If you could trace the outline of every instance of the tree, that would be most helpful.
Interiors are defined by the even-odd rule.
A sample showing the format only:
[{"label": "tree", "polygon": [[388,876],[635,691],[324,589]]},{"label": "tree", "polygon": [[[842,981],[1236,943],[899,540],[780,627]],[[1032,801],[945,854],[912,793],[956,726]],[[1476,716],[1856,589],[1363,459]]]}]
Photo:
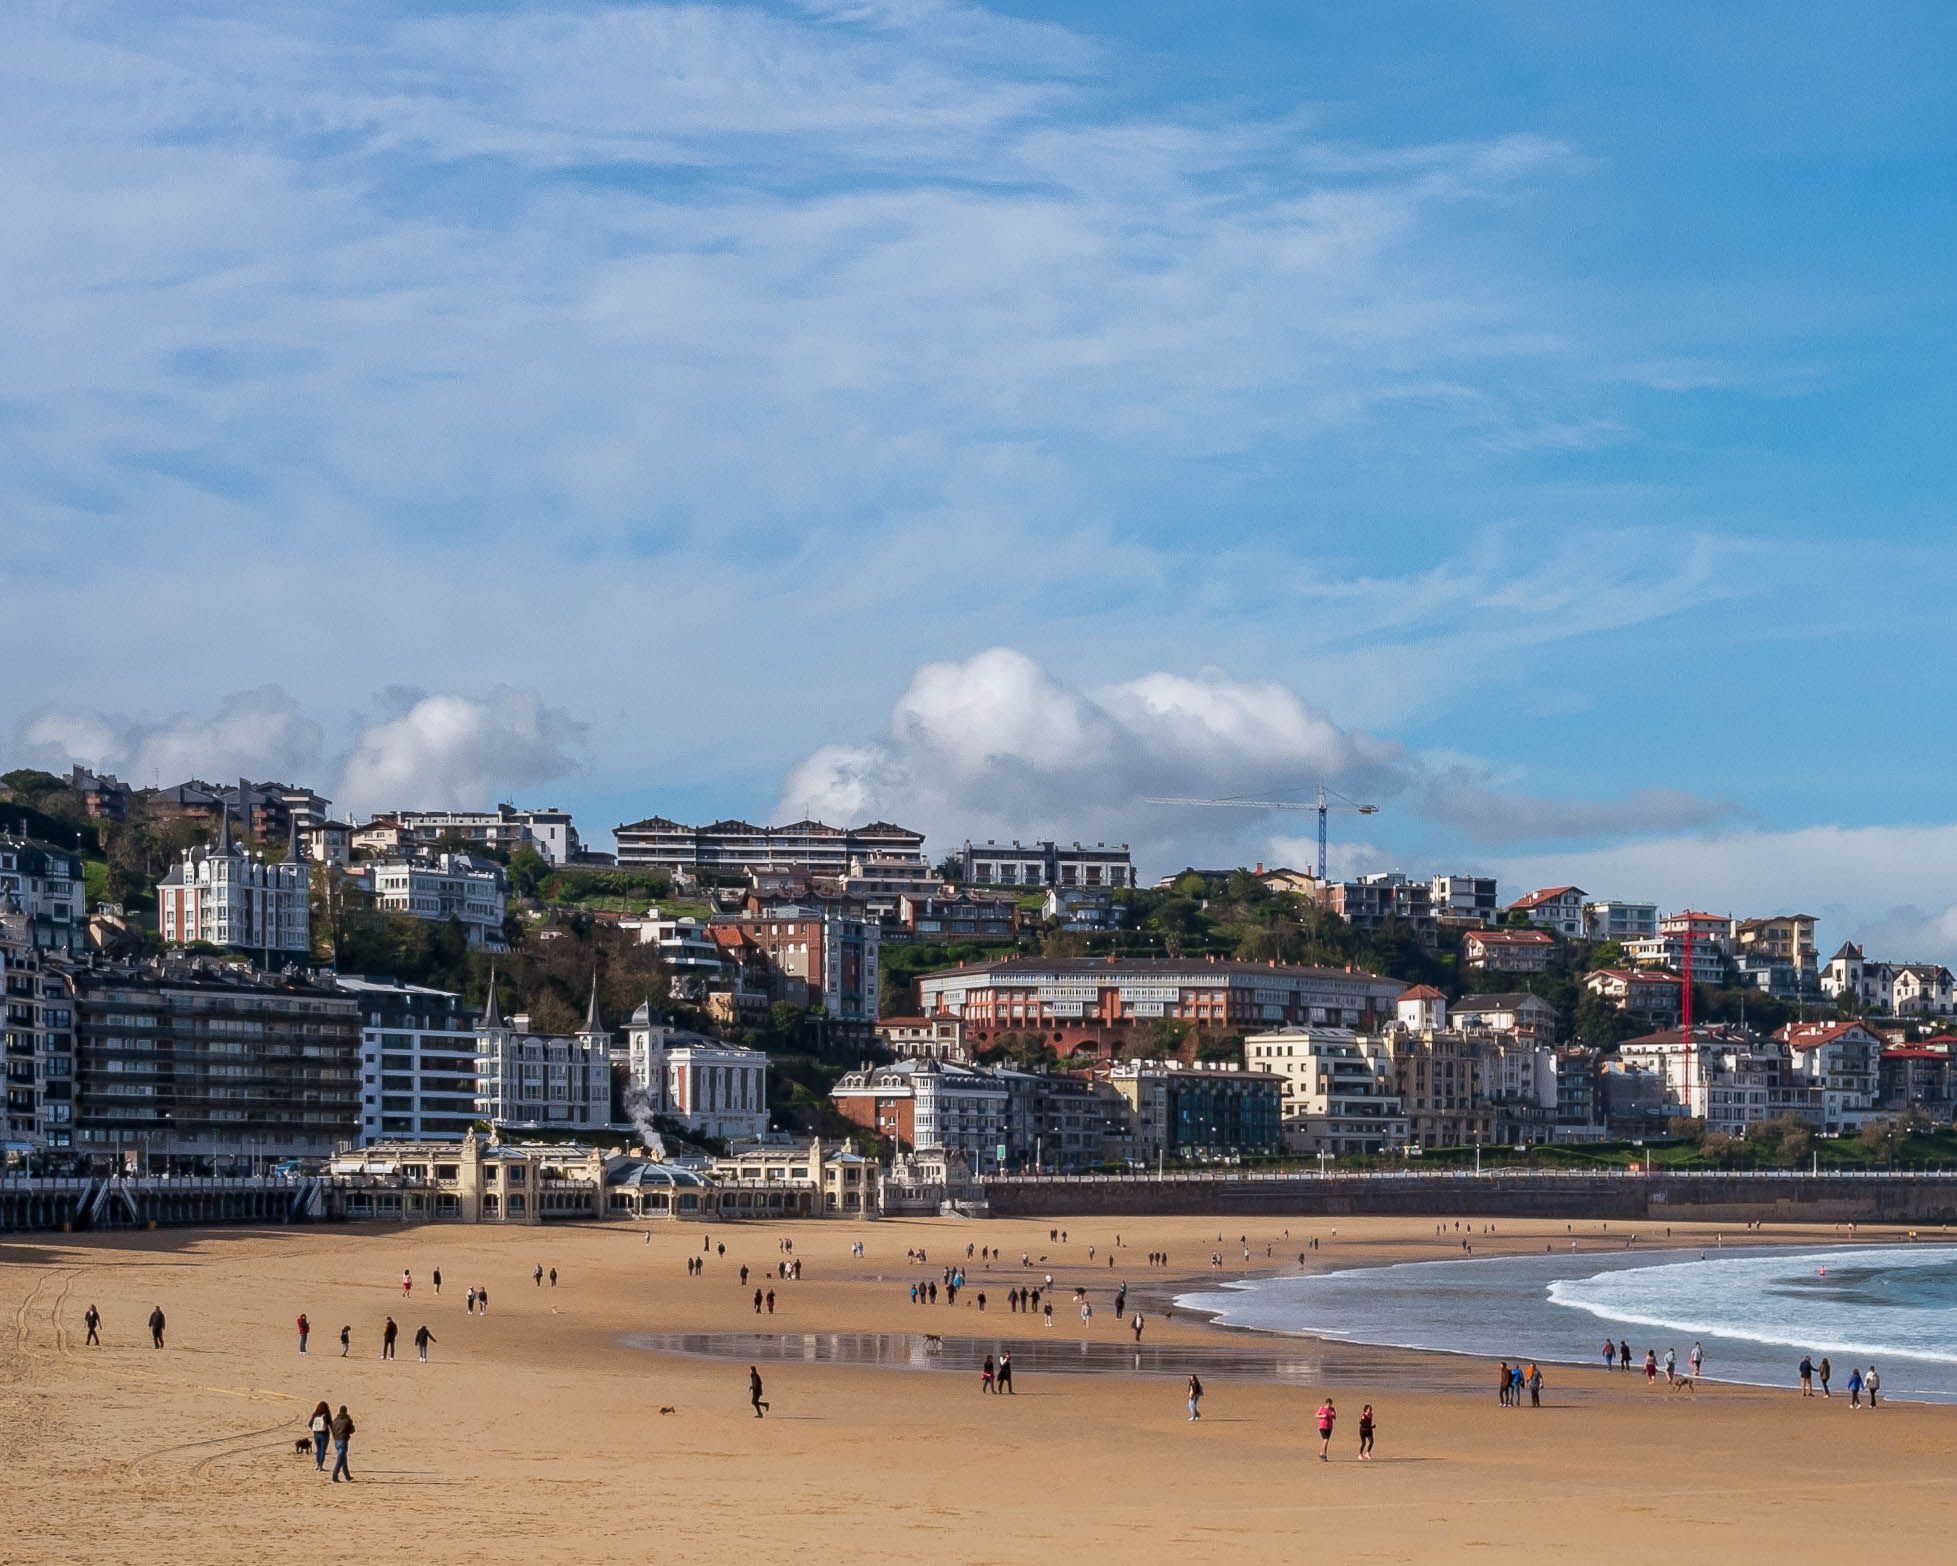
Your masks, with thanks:
[{"label": "tree", "polygon": [[513,897],[526,900],[535,898],[544,882],[552,873],[550,862],[531,844],[524,843],[511,853],[507,871],[509,890]]}]

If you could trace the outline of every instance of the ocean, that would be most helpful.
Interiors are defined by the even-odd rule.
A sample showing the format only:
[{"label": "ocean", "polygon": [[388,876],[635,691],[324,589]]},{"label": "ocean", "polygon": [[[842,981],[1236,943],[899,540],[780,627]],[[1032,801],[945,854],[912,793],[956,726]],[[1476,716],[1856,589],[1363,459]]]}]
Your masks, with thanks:
[{"label": "ocean", "polygon": [[1957,1245],[1869,1245],[1859,1246],[1569,1253],[1426,1261],[1251,1280],[1178,1296],[1178,1307],[1213,1312],[1221,1325],[1360,1343],[1552,1363],[1601,1365],[1603,1338],[1627,1340],[1639,1362],[1647,1349],[1675,1350],[1682,1371],[1695,1339],[1705,1346],[1705,1379],[1792,1387],[1801,1355],[1832,1359],[1837,1393],[1853,1365],[1879,1367],[1885,1397],[1957,1402]]}]

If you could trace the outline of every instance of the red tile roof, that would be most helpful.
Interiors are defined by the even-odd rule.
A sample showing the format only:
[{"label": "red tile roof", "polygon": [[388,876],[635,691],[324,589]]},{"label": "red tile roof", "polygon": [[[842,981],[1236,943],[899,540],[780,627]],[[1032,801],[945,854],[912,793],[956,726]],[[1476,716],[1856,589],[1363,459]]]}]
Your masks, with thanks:
[{"label": "red tile roof", "polygon": [[1439,989],[1426,985],[1419,985],[1402,992],[1397,999],[1402,1002],[1413,1000],[1419,1001],[1430,1000],[1445,1000],[1445,995]]},{"label": "red tile roof", "polygon": [[1582,889],[1574,886],[1565,885],[1540,889],[1527,894],[1509,906],[1516,909],[1529,909],[1568,893],[1581,894]]}]

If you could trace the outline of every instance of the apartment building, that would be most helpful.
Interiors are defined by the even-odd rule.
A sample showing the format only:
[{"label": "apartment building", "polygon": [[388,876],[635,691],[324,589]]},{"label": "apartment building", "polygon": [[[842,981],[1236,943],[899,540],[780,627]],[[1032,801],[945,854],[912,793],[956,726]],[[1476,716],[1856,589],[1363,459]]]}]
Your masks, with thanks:
[{"label": "apartment building", "polygon": [[898,899],[896,925],[912,937],[937,940],[1011,940],[1019,928],[1017,904],[1009,897],[987,897],[961,889],[923,894],[905,894]]},{"label": "apartment building", "polygon": [[927,974],[919,980],[920,1010],[926,1015],[960,1017],[969,1043],[980,1048],[1001,1032],[1041,1034],[1060,1055],[1075,1049],[1114,1050],[1147,1024],[1161,1020],[1181,1021],[1198,1033],[1266,1031],[1287,1024],[1368,1027],[1392,1018],[1402,983],[1363,972],[1203,959],[1082,959],[1015,957]]},{"label": "apartment building", "polygon": [[504,925],[507,912],[507,880],[502,866],[493,860],[477,859],[463,853],[441,852],[425,858],[390,857],[357,865],[353,877],[370,891],[378,908],[432,922],[458,921],[471,947],[495,951],[505,948]]},{"label": "apartment building", "polygon": [[1433,915],[1439,922],[1457,925],[1495,925],[1500,917],[1497,878],[1457,874],[1436,874],[1429,882]]},{"label": "apartment building", "polygon": [[611,1096],[612,1036],[601,1027],[594,995],[584,1028],[572,1036],[533,1034],[527,1013],[505,1018],[498,1009],[494,979],[477,1031],[475,1116],[496,1126],[599,1128],[613,1123]]},{"label": "apartment building", "polygon": [[360,1141],[364,1145],[385,1141],[460,1142],[477,1119],[477,1023],[458,994],[394,979],[335,976],[331,985],[357,1004],[360,1023]]},{"label": "apartment building", "polygon": [[1003,1162],[999,1149],[1005,1145],[1010,1090],[991,1072],[950,1060],[910,1058],[882,1066],[867,1066],[844,1074],[830,1091],[833,1104],[845,1118],[911,1149],[932,1148],[963,1154],[975,1173],[996,1170]]},{"label": "apartment building", "polygon": [[[306,861],[293,851],[281,862],[269,862],[232,840],[228,814],[219,813],[217,840],[211,848],[189,848],[157,885],[160,933],[166,946],[184,946],[201,943],[256,953],[265,959],[305,956],[310,950],[310,880]],[[296,843],[297,827],[288,827],[288,840]]]},{"label": "apartment building", "polygon": [[1825,1132],[1835,1133],[1856,1130],[1874,1111],[1878,1098],[1884,1039],[1860,1022],[1796,1023],[1787,1025],[1775,1036],[1788,1047],[1795,1072],[1820,1091],[1820,1125]]},{"label": "apartment building", "polygon": [[1421,944],[1431,947],[1437,945],[1438,933],[1430,884],[1412,881],[1398,872],[1382,872],[1324,886],[1318,894],[1319,904],[1357,929],[1373,934],[1392,920],[1405,927]]},{"label": "apartment building", "polygon": [[840,828],[809,819],[771,828],[731,818],[695,828],[658,816],[614,828],[618,862],[621,867],[712,874],[737,880],[754,872],[846,877],[853,861],[877,861],[886,875],[908,866],[919,878],[928,874],[921,834],[888,822],[874,821],[858,827]]},{"label": "apartment building", "polygon": [[1275,1155],[1283,1150],[1283,1079],[1273,1073],[1227,1062],[1182,1063],[1169,1061],[1125,1060],[1110,1066],[1105,1082],[1127,1109],[1126,1150],[1129,1160],[1145,1164],[1170,1159]]},{"label": "apartment building", "polygon": [[1721,916],[1692,909],[1660,917],[1658,936],[1623,942],[1628,960],[1640,967],[1662,968],[1681,974],[1686,970],[1688,949],[1690,954],[1690,969],[1694,983],[1718,987],[1726,983],[1730,972],[1731,921]]},{"label": "apartment building", "polygon": [[1597,970],[1585,976],[1584,983],[1586,989],[1608,1001],[1618,1009],[1658,1027],[1678,1024],[1682,1008],[1683,983],[1680,976],[1656,969],[1614,968]]},{"label": "apartment building", "polygon": [[328,819],[331,801],[308,788],[275,782],[254,783],[241,779],[237,784],[216,785],[195,779],[175,786],[140,791],[140,796],[152,821],[179,819],[218,825],[220,821],[231,822],[255,845],[289,844],[295,826],[303,831]]},{"label": "apartment building", "polygon": [[1284,1147],[1289,1151],[1310,1155],[1383,1154],[1405,1146],[1409,1128],[1398,1089],[1397,1073],[1389,1050],[1378,1040],[1345,1028],[1303,1027],[1250,1035],[1244,1042],[1246,1067],[1275,1075],[1283,1081],[1281,1113]]},{"label": "apartment building", "polygon": [[1062,845],[1050,840],[1025,843],[1016,840],[1008,844],[989,841],[979,845],[966,841],[959,856],[960,880],[967,885],[1008,887],[1035,890],[1050,887],[1128,889],[1137,884],[1128,844]]},{"label": "apartment building", "polygon": [[781,1000],[820,1008],[830,1020],[854,1023],[874,1022],[878,1015],[881,929],[873,920],[829,905],[779,904],[754,912],[713,916],[709,930],[719,940],[724,932],[741,936],[764,955],[773,973]]},{"label": "apartment building", "polygon": [[1381,1036],[1394,1070],[1394,1083],[1406,1117],[1408,1142],[1424,1147],[1465,1147],[1489,1142],[1495,1137],[1495,1116],[1489,1092],[1493,1043],[1453,1030],[1412,1030],[1394,1025]]},{"label": "apartment building", "polygon": [[20,835],[0,834],[0,899],[9,900],[28,944],[42,949],[72,954],[80,952],[86,944],[86,892],[84,863],[79,853]]},{"label": "apartment building", "polygon": [[412,847],[429,848],[450,841],[504,854],[529,845],[552,864],[562,866],[576,860],[584,851],[570,814],[555,807],[523,810],[503,802],[491,810],[395,810],[376,817],[360,830],[380,829],[386,832],[385,840],[355,846],[373,846],[390,852]]},{"label": "apartment building", "polygon": [[74,1082],[74,1005],[72,985],[61,948],[45,945],[10,891],[0,891],[0,1063],[4,1070],[4,1101],[0,1105],[0,1151],[10,1155],[69,1148],[72,1141]]},{"label": "apartment building", "polygon": [[1588,940],[1622,943],[1653,938],[1659,934],[1657,905],[1653,903],[1617,901],[1596,901],[1584,905],[1585,935]]},{"label": "apartment building", "polygon": [[1556,1009],[1540,997],[1526,991],[1465,995],[1450,1007],[1448,1014],[1454,1027],[1461,1030],[1510,1033],[1539,1042],[1554,1043],[1560,1023]]},{"label": "apartment building", "polygon": [[876,1023],[874,1029],[877,1039],[894,1057],[947,1060],[969,1063],[970,1056],[963,1039],[963,1024],[957,1017],[885,1017]]},{"label": "apartment building", "polygon": [[98,963],[71,969],[76,1011],[74,1147],[130,1164],[187,1166],[207,1171],[263,1158],[321,1157],[358,1136],[361,1118],[361,1014],[356,1000],[331,985],[212,960],[167,957],[142,963]]}]

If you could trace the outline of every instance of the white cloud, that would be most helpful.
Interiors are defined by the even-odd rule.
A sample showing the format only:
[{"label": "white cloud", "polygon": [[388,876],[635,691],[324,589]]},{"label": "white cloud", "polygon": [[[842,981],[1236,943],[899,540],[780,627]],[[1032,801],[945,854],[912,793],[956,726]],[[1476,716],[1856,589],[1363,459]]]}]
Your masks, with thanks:
[{"label": "white cloud", "polygon": [[563,777],[574,769],[585,726],[532,691],[500,686],[481,699],[449,694],[396,693],[394,715],[361,729],[343,773],[338,800],[341,810],[363,814],[390,808],[480,808],[496,802],[500,790],[537,785]]},{"label": "white cloud", "polygon": [[134,786],[171,785],[195,778],[219,783],[241,777],[301,783],[320,764],[322,732],[289,694],[274,684],[225,696],[211,716],[178,715],[158,722],[144,722],[83,709],[44,708],[23,718],[15,732],[16,751],[30,764],[64,766],[72,762],[116,771]]}]

